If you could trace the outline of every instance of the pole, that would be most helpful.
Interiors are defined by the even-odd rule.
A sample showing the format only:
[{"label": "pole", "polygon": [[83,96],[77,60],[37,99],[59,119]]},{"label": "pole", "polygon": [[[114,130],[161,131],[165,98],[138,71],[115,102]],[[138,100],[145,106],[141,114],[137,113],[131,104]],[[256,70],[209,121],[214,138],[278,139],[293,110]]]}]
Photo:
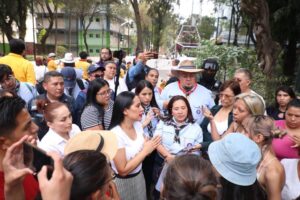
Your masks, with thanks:
[{"label": "pole", "polygon": [[35,27],[34,23],[35,25],[34,20],[34,5],[33,7],[34,3],[33,5],[33,0],[31,2],[31,7],[32,21],[32,25],[33,29],[32,27],[33,35],[33,50],[34,60],[36,60],[36,52],[35,37]]},{"label": "pole", "polygon": [[218,16],[217,21],[217,26],[215,40],[216,45],[217,43],[218,32],[219,26],[219,20],[220,18]]},{"label": "pole", "polygon": [[127,55],[129,55],[129,47],[130,43],[129,38],[129,31],[130,23],[128,23],[128,42]]}]

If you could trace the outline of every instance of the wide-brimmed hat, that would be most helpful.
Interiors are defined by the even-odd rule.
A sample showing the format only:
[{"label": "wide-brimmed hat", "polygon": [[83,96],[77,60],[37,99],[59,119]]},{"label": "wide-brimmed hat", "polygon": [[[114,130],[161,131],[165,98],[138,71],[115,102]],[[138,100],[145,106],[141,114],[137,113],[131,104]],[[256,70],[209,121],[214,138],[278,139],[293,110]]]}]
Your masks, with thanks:
[{"label": "wide-brimmed hat", "polygon": [[204,70],[202,69],[197,69],[195,65],[192,61],[188,60],[185,60],[181,61],[177,67],[173,67],[172,70],[172,71],[179,72],[195,73],[198,73]]},{"label": "wide-brimmed hat", "polygon": [[63,63],[75,63],[75,60],[72,53],[65,53],[64,58],[62,60]]},{"label": "wide-brimmed hat", "polygon": [[106,155],[109,160],[113,160],[118,148],[117,139],[116,134],[110,131],[98,130],[90,130],[88,131],[83,131],[70,138],[67,143],[64,150],[64,154],[66,155],[79,150],[95,150],[100,152]]},{"label": "wide-brimmed hat", "polygon": [[208,149],[209,158],[211,162],[220,175],[227,180],[232,183],[242,186],[247,186],[251,185],[255,182],[256,178],[256,168],[258,164],[261,159],[261,151],[257,144],[244,135],[240,133],[231,133],[226,136],[222,139],[211,143]]},{"label": "wide-brimmed hat", "polygon": [[64,86],[67,88],[74,88],[76,84],[76,72],[74,68],[72,67],[65,67],[61,69],[61,73],[63,76],[64,82]]}]

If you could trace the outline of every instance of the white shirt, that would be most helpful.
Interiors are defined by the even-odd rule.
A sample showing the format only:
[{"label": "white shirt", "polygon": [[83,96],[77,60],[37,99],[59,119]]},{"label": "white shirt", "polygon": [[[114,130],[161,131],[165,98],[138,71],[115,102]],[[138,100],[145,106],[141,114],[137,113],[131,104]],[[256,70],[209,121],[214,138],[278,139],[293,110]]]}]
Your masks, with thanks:
[{"label": "white shirt", "polygon": [[[119,85],[117,90],[117,94],[118,94],[124,91],[128,91],[128,88],[123,78],[119,78]],[[115,81],[116,80],[112,79],[111,80],[105,79],[109,84],[110,90],[111,88],[114,92],[115,90]]]},{"label": "white shirt", "polygon": [[38,66],[35,65],[34,68],[36,79],[38,81],[42,80],[44,76],[45,73],[48,72],[48,68],[45,66],[44,65]]},{"label": "white shirt", "polygon": [[[119,125],[110,130],[115,133],[117,137],[118,143],[118,149],[120,149],[125,148],[126,160],[127,161],[128,161],[135,157],[143,148],[144,141],[142,124],[140,122],[136,122],[135,121],[134,126],[137,136],[135,140],[130,139],[128,136]],[[140,163],[134,170],[129,173],[129,174],[133,174],[138,172],[140,171],[142,167],[142,163]],[[117,168],[116,167],[114,162],[113,160],[111,164],[114,171],[114,172],[118,174]]]},{"label": "white shirt", "polygon": [[[38,144],[38,148],[39,147],[47,152],[52,151],[59,153],[62,158],[64,155],[64,149],[67,142],[67,140],[56,133],[53,129],[49,128],[49,130],[46,134]],[[72,124],[72,128],[70,132],[69,131],[69,136],[70,138],[77,134],[77,133],[81,132],[80,128],[75,124]]]},{"label": "white shirt", "polygon": [[202,124],[201,123],[204,117],[202,113],[201,106],[205,106],[210,109],[211,108],[215,105],[214,101],[211,96],[211,91],[202,86],[198,84],[197,83],[197,88],[188,96],[185,95],[183,91],[179,88],[178,82],[173,82],[165,87],[161,94],[161,99],[165,100],[169,100],[174,96],[179,95],[183,96],[187,98],[190,104],[192,112],[194,118],[198,124]]},{"label": "white shirt", "polygon": [[[216,124],[217,131],[219,135],[223,135],[228,128],[228,119],[225,120],[220,122],[215,121],[215,126]],[[208,123],[207,128],[208,132],[212,133],[211,132],[211,127],[210,123]]]},{"label": "white shirt", "polygon": [[298,162],[300,162],[300,160],[298,159],[282,159],[281,162],[284,168],[286,176],[285,179],[285,184],[283,189],[281,193],[282,200],[293,200],[300,196],[300,184],[299,175],[297,169]]}]

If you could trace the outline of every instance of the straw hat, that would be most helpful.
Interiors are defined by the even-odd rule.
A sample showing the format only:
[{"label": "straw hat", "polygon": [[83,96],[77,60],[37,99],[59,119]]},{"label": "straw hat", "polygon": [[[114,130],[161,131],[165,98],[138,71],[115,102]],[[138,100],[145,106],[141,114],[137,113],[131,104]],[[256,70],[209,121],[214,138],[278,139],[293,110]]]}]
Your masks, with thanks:
[{"label": "straw hat", "polygon": [[188,60],[184,60],[179,63],[178,67],[176,67],[172,68],[172,71],[179,72],[195,73],[198,73],[204,70],[202,69],[197,69],[195,65],[192,61]]},{"label": "straw hat", "polygon": [[75,63],[75,60],[72,53],[65,53],[65,55],[63,59],[62,60],[63,63]]},{"label": "straw hat", "polygon": [[95,130],[91,130],[89,131],[83,131],[77,134],[69,140],[68,141],[66,145],[64,150],[64,154],[66,155],[79,150],[95,150],[100,152],[106,155],[109,160],[113,160],[118,148],[117,139],[116,135],[112,132],[111,131]]}]

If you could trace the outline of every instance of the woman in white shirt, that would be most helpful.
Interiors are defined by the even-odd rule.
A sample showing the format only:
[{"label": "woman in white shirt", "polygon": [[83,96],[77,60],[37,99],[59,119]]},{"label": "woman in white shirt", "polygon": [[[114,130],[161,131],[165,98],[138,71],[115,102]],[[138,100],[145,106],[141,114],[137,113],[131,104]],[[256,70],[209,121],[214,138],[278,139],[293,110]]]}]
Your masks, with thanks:
[{"label": "woman in white shirt", "polygon": [[50,151],[54,151],[60,154],[62,158],[64,155],[64,148],[68,140],[76,134],[81,131],[77,125],[72,123],[72,116],[70,111],[66,104],[59,102],[54,102],[52,103],[46,103],[44,106],[44,118],[49,128],[49,130],[46,134],[38,144],[39,147],[48,152]]},{"label": "woman in white shirt", "polygon": [[281,196],[282,200],[290,200],[299,199],[300,197],[300,159],[283,159],[280,161],[284,168],[285,172],[285,184],[283,190],[282,188]]},{"label": "woman in white shirt", "polygon": [[141,171],[142,167],[142,163],[146,156],[150,154],[160,143],[160,137],[155,137],[149,140],[144,139],[142,125],[140,121],[143,114],[143,108],[139,99],[134,93],[126,91],[118,95],[115,101],[113,109],[114,110],[110,127],[112,132],[116,134],[118,141],[118,150],[112,163],[112,167],[117,177],[115,181],[120,197],[125,200],[135,199],[142,200],[146,199],[145,179],[143,174]]}]

